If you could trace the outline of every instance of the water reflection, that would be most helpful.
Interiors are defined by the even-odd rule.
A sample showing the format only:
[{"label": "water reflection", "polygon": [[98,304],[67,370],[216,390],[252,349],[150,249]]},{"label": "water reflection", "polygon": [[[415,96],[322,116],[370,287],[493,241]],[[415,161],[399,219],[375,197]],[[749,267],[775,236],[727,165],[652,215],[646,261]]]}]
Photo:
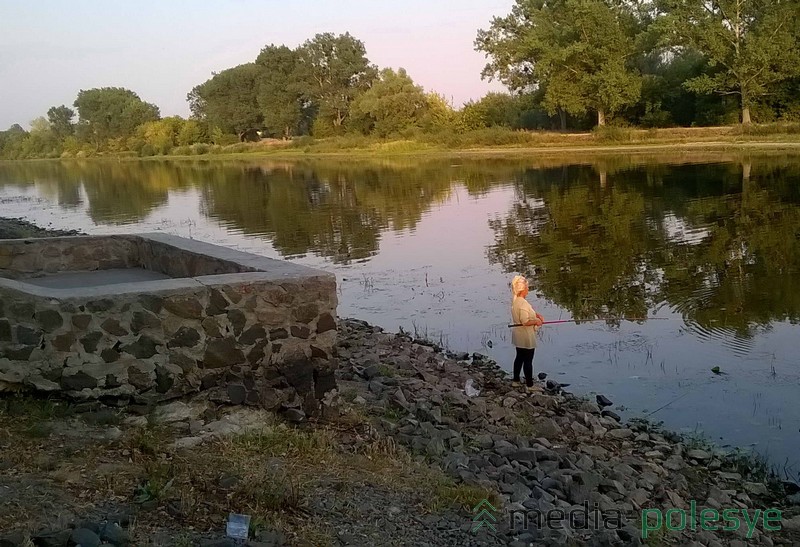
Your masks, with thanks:
[{"label": "water reflection", "polygon": [[536,282],[537,290],[581,319],[602,316],[646,317],[648,311],[666,303],[678,312],[703,335],[720,331],[746,339],[775,320],[796,322],[800,314],[800,293],[795,289],[800,281],[800,211],[797,186],[800,176],[797,166],[777,166],[747,160],[739,164],[643,167],[613,172],[580,168],[574,173],[535,171],[522,175],[517,182],[517,197],[507,216],[490,221],[497,240],[488,252],[489,260],[501,264],[507,272],[526,271]]},{"label": "water reflection", "polygon": [[[507,333],[509,273],[528,272],[540,297],[536,303],[548,318],[639,317],[657,315],[667,321],[590,323],[544,329],[536,366],[572,384],[577,392],[602,391],[638,414],[666,420],[672,428],[706,429],[741,447],[756,442],[780,463],[800,450],[797,386],[800,379],[795,350],[800,295],[800,157],[614,157],[590,160],[476,158],[300,161],[72,162],[0,163],[0,215],[23,216],[43,225],[104,233],[164,230],[274,257],[283,256],[336,273],[339,281],[341,314],[442,339],[461,351],[482,351],[507,366],[513,353]],[[719,364],[729,375],[713,375],[709,368]]]},{"label": "water reflection", "polygon": [[492,159],[389,160],[377,162],[322,161],[241,163],[220,161],[174,162],[119,162],[115,161],[7,163],[0,165],[0,186],[35,186],[38,193],[65,208],[81,206],[85,198],[87,215],[97,224],[137,223],[168,202],[170,193],[195,188],[201,196],[199,207],[204,216],[233,231],[266,238],[282,256],[319,255],[341,264],[369,259],[379,251],[382,236],[388,232],[412,232],[426,213],[449,198],[455,185],[463,185],[476,200],[498,185],[513,185],[515,198],[505,214],[487,220],[495,241],[486,251],[487,259],[507,272],[528,272],[540,294],[576,317],[643,317],[664,304],[679,312],[700,337],[726,333],[745,340],[774,321],[797,321],[800,314],[800,178],[800,161],[788,158],[745,157],[726,163],[673,164],[649,162],[640,158],[605,158],[583,165]]}]

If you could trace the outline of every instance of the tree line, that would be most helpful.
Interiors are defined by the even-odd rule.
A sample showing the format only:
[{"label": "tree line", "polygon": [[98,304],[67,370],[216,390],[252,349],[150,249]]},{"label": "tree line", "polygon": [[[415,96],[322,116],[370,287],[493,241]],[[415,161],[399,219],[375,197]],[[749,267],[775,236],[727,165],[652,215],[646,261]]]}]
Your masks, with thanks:
[{"label": "tree line", "polygon": [[416,84],[404,69],[380,69],[369,61],[364,43],[349,34],[320,33],[293,49],[283,45],[267,44],[253,61],[223,70],[192,89],[187,96],[192,117],[161,117],[158,107],[141,99],[135,92],[120,87],[81,90],[72,107],[54,106],[27,131],[17,124],[0,133],[0,158],[84,156],[100,153],[141,155],[206,153],[234,143],[270,137],[284,140],[304,135],[319,138],[346,135],[437,141],[436,137],[492,129],[499,131],[547,129],[584,130],[608,124],[636,127],[704,126],[757,122],[800,121],[800,0],[517,0],[509,14],[491,19],[487,28],[478,31],[474,46],[488,58],[482,77],[501,81],[509,92],[492,93],[455,109],[445,98]]}]

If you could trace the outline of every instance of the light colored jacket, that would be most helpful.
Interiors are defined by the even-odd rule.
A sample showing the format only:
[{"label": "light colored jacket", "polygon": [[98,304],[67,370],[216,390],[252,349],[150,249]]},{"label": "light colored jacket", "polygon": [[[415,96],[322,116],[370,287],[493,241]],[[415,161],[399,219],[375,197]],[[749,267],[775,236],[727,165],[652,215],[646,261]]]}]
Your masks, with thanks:
[{"label": "light colored jacket", "polygon": [[[537,317],[536,313],[526,299],[516,295],[513,300],[511,309],[513,324],[523,324],[536,319]],[[536,348],[536,333],[538,329],[533,326],[512,327],[512,342],[514,346],[526,349]]]}]

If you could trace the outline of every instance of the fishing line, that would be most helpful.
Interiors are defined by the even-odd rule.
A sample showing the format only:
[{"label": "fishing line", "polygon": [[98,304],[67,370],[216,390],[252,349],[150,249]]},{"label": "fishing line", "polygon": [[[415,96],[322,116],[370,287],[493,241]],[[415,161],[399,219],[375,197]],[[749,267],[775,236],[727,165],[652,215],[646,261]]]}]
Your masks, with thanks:
[{"label": "fishing line", "polygon": [[[544,321],[542,325],[567,323],[592,322],[606,321],[610,320],[631,321],[663,320],[669,320],[670,318],[647,317],[631,318],[622,318],[606,317],[608,318],[588,319],[568,319],[562,320]],[[508,324],[508,328],[520,327],[521,326],[526,326],[522,324]]]}]

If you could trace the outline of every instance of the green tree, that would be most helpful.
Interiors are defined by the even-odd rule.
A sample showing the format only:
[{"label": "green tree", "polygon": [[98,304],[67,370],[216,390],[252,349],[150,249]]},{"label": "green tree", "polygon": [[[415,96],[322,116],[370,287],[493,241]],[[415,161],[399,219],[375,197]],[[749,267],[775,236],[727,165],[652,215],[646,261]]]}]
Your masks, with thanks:
[{"label": "green tree", "polygon": [[105,87],[80,91],[74,103],[79,115],[81,129],[85,137],[98,145],[112,138],[127,137],[133,134],[137,126],[149,121],[157,120],[160,116],[158,106],[142,101],[135,92],[122,88]]},{"label": "green tree", "polygon": [[198,121],[190,119],[191,120],[183,120],[183,122],[177,136],[177,145],[191,145],[197,143],[208,142],[208,137],[206,127]]},{"label": "green tree", "polygon": [[14,124],[5,131],[0,132],[0,156],[10,159],[18,159],[22,143],[28,137],[28,132],[23,129],[19,124]]},{"label": "green tree", "polygon": [[435,92],[429,92],[425,95],[427,104],[426,107],[426,113],[422,121],[422,126],[425,131],[432,132],[454,130],[458,129],[460,124],[459,113],[455,111],[444,96]]},{"label": "green tree", "polygon": [[211,127],[217,127],[225,133],[236,134],[241,141],[249,130],[260,128],[263,124],[264,118],[258,102],[258,86],[260,82],[261,68],[254,63],[247,63],[216,73],[210,79],[194,88],[187,96],[192,114],[195,118],[206,121]]},{"label": "green tree", "polygon": [[57,106],[53,106],[48,110],[47,115],[52,130],[58,139],[62,140],[68,136],[74,134],[74,129],[73,119],[76,113],[65,105]]},{"label": "green tree", "polygon": [[304,108],[305,104],[302,100],[301,86],[297,83],[297,74],[299,58],[298,52],[283,45],[279,46],[269,45],[262,49],[255,62],[261,69],[261,77],[258,91],[257,100],[262,112],[265,127],[272,135],[280,135],[286,139],[299,132],[304,115]]},{"label": "green tree", "polygon": [[369,63],[363,43],[347,33],[337,36],[331,33],[322,33],[304,43],[298,50],[299,59],[297,75],[303,98],[313,106],[317,117],[315,126],[318,131],[329,130],[333,133],[341,132],[350,110],[350,105],[357,95],[369,88],[376,76],[377,68]]},{"label": "green tree", "polygon": [[470,129],[476,129],[482,127],[493,127],[497,126],[517,129],[525,126],[524,114],[528,111],[533,110],[534,107],[531,94],[519,95],[512,95],[507,93],[489,92],[478,101],[466,103],[462,109],[462,118],[466,127]]},{"label": "green tree", "polygon": [[770,92],[770,86],[800,73],[800,46],[798,42],[798,13],[800,5],[796,0],[663,0],[667,15],[661,23],[665,29],[665,40],[669,43],[695,49],[707,57],[709,65],[718,70],[689,79],[685,84],[688,89],[697,93],[733,94],[739,96],[741,107],[741,122],[746,124],[751,122],[751,109],[755,100]]},{"label": "green tree", "polygon": [[479,30],[475,44],[477,50],[485,52],[490,60],[483,72],[483,77],[497,77],[512,90],[523,91],[541,87],[545,90],[543,104],[552,115],[560,109],[575,115],[582,115],[588,110],[597,111],[597,125],[605,125],[606,116],[638,100],[641,86],[640,77],[632,67],[636,46],[637,23],[628,3],[597,0],[517,0],[509,16],[493,19],[488,30]]},{"label": "green tree", "polygon": [[142,155],[167,155],[178,142],[178,137],[184,125],[184,120],[178,116],[174,116],[155,121],[147,122],[138,127],[136,133],[136,137],[142,146],[137,151]]},{"label": "green tree", "polygon": [[349,123],[365,133],[374,133],[381,137],[385,137],[398,134],[408,129],[419,128],[427,109],[427,100],[423,88],[415,84],[402,67],[397,72],[388,68],[381,71],[380,76],[367,91],[356,97],[352,104]]}]

